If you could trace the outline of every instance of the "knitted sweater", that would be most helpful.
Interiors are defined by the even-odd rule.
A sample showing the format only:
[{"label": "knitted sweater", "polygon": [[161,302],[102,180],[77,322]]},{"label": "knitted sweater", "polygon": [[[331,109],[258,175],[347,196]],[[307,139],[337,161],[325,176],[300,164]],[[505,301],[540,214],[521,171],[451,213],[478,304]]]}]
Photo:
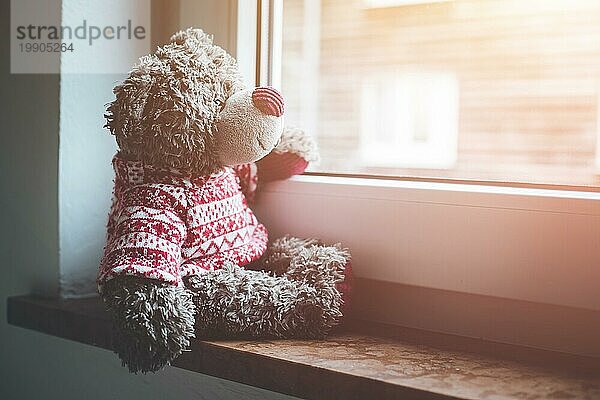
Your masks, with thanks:
[{"label": "knitted sweater", "polygon": [[268,238],[266,229],[257,219],[247,204],[247,196],[253,196],[257,181],[255,164],[244,165],[233,168],[227,167],[213,175],[189,178],[175,170],[160,169],[137,161],[125,161],[117,155],[113,160],[113,166],[116,174],[113,201],[109,216],[107,240],[98,278],[99,286],[114,276],[124,274],[144,277],[180,285],[183,277],[221,268],[224,262],[230,261],[238,265],[245,265],[259,258],[266,249]]}]

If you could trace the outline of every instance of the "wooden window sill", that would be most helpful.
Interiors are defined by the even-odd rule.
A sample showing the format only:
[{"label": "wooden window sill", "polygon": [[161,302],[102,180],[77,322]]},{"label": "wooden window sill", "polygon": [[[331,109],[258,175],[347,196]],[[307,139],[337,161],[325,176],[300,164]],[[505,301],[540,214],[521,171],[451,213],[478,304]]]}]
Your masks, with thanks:
[{"label": "wooden window sill", "polygon": [[[574,356],[411,329],[348,321],[345,327],[324,341],[294,340],[259,341],[195,341],[191,350],[180,357],[173,366],[307,399],[490,399],[507,398],[530,399],[600,399],[600,359]],[[13,325],[111,350],[111,322],[100,300],[96,298],[73,300],[46,299],[32,296],[21,296],[8,298],[8,322]]]}]

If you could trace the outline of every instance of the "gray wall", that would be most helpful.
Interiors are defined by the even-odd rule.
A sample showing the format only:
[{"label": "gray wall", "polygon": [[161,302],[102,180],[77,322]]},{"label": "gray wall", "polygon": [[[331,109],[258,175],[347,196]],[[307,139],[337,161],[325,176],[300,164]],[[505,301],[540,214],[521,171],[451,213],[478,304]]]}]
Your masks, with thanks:
[{"label": "gray wall", "polygon": [[[156,375],[142,376],[130,375],[121,367],[117,357],[110,352],[11,326],[6,323],[6,297],[34,292],[57,296],[59,277],[59,189],[58,178],[60,81],[58,75],[9,75],[9,0],[0,0],[1,101],[0,106],[1,129],[0,156],[0,214],[2,222],[0,233],[0,252],[3,256],[0,266],[0,399],[128,399],[230,399],[239,398],[262,399],[283,399],[288,397],[222,380],[173,368],[168,369]],[[87,115],[93,125],[71,122],[72,129],[90,129],[89,136],[98,133],[99,118]],[[106,98],[112,83],[111,76],[96,80],[100,98]],[[101,105],[82,103],[78,112],[97,112]],[[76,154],[71,154],[70,161],[60,168],[71,168],[84,161]],[[76,196],[80,189],[64,191],[64,196]]]},{"label": "gray wall", "polygon": [[[114,174],[110,162],[116,150],[115,139],[103,128],[104,122],[105,105],[114,98],[112,91],[117,82],[122,81],[132,65],[142,56],[150,52],[150,40],[142,41],[125,41],[118,46],[102,45],[87,46],[80,43],[75,43],[76,51],[66,52],[61,56],[59,147],[59,240],[60,294],[64,297],[95,294],[97,289],[95,281],[105,239],[105,225],[110,204]],[[113,24],[128,18],[149,29],[150,11],[149,2],[113,0],[94,1],[84,0],[62,0],[61,14],[63,26],[78,26],[84,17]],[[116,71],[120,74],[91,74],[90,71]]]}]

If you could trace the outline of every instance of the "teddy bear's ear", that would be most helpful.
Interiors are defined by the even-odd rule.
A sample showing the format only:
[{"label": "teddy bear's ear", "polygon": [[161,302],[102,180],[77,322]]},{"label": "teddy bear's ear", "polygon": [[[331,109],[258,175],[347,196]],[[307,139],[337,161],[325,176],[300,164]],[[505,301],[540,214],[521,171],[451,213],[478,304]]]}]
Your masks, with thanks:
[{"label": "teddy bear's ear", "polygon": [[108,104],[105,115],[106,121],[105,127],[109,129],[110,133],[115,136],[121,149],[126,141],[129,145],[124,147],[132,147],[132,143],[142,142],[144,133],[142,123],[143,115],[153,84],[153,78],[151,73],[144,67],[157,63],[156,57],[150,56],[145,56],[140,59],[140,64],[133,69],[128,77],[120,84],[113,89],[115,96],[115,100]]},{"label": "teddy bear's ear", "polygon": [[183,71],[176,68],[179,64],[174,60],[174,56],[189,57],[186,52],[171,52],[168,47],[163,57],[152,55],[142,57],[126,79],[114,89],[115,100],[108,105],[106,113],[106,126],[115,137],[120,151],[123,156],[156,166],[174,168],[184,171],[197,173],[214,172],[219,166],[211,147],[214,124],[220,105],[209,90],[205,88],[205,93],[209,99],[205,101],[204,97],[198,95],[204,83],[199,87],[196,82],[202,71],[201,64],[196,68],[191,68],[186,64],[187,69]]},{"label": "teddy bear's ear", "polygon": [[193,42],[197,44],[211,45],[213,43],[213,39],[211,35],[206,34],[202,29],[198,28],[190,28],[180,31],[176,33],[170,38],[170,42],[177,44],[182,45],[188,42]]}]

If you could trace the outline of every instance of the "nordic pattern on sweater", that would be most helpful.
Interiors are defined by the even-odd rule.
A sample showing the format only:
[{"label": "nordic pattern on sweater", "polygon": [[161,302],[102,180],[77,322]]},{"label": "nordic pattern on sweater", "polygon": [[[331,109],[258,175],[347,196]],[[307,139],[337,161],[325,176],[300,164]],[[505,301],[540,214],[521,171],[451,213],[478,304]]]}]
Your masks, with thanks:
[{"label": "nordic pattern on sweater", "polygon": [[258,259],[266,249],[268,238],[267,231],[248,206],[246,196],[253,196],[257,181],[255,165],[250,164],[233,168],[226,167],[213,175],[198,177],[187,177],[175,170],[158,168],[135,161],[127,161],[115,156],[112,163],[115,170],[115,183],[113,201],[107,227],[107,238],[98,278],[99,286],[116,275],[133,275],[180,285],[183,277],[221,268],[228,261],[242,266]]}]

